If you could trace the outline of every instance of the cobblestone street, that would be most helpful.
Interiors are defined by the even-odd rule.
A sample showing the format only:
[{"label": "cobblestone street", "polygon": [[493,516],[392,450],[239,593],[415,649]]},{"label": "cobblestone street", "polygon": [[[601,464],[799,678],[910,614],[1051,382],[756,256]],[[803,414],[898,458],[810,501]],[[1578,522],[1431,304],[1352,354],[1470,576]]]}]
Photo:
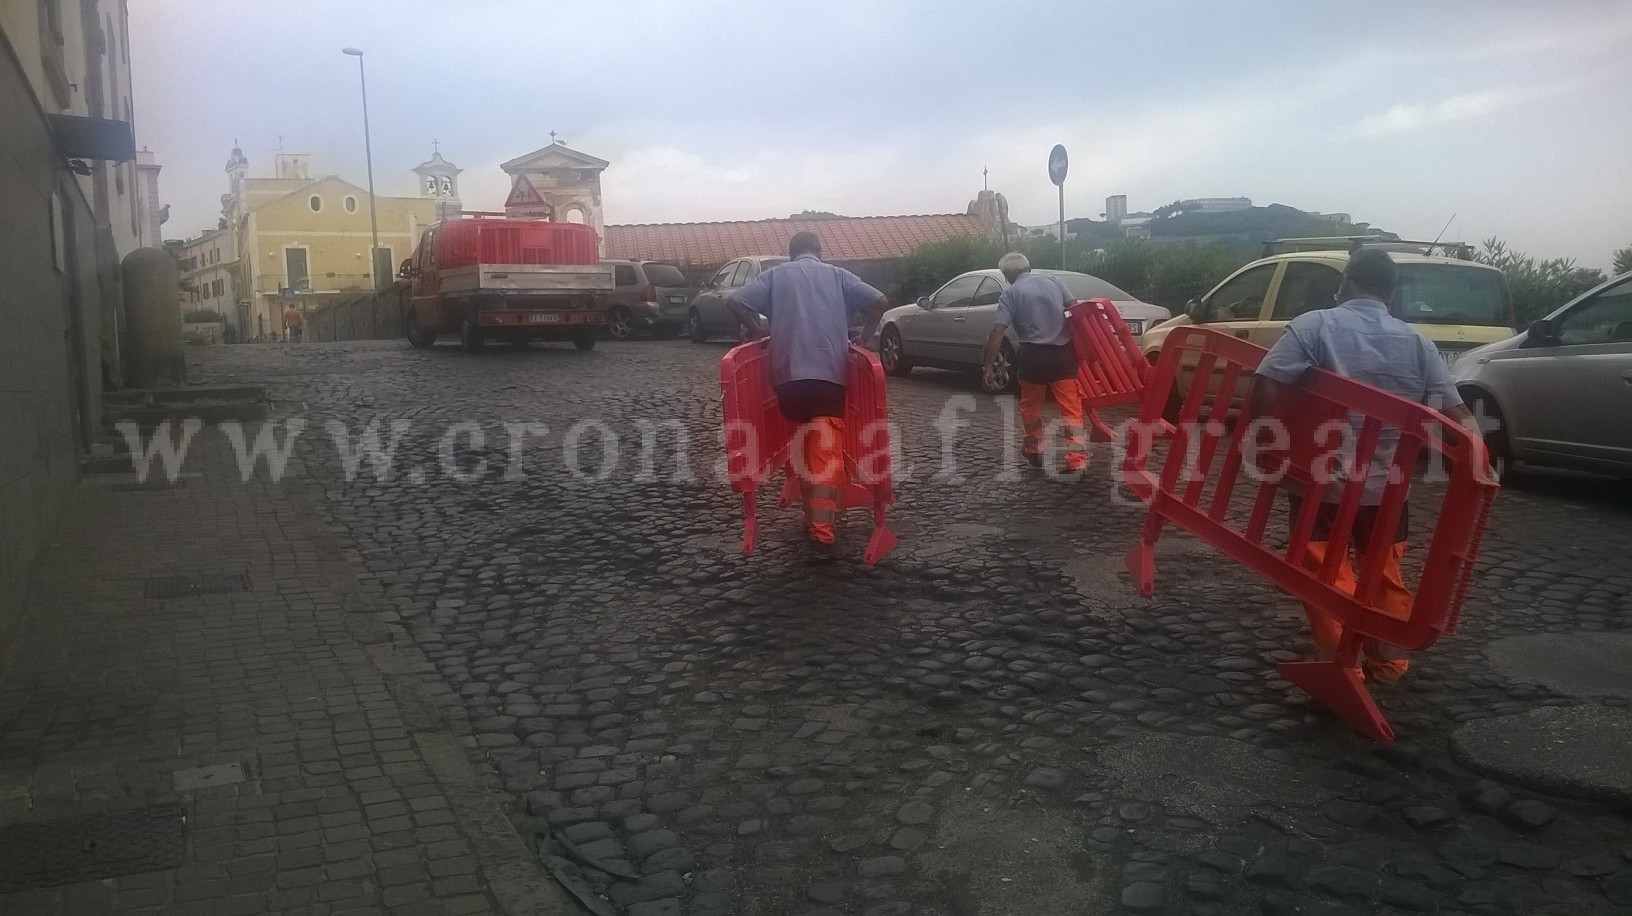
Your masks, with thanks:
[{"label": "cobblestone street", "polygon": [[[1499,496],[1460,631],[1421,655],[1403,684],[1374,691],[1400,738],[1386,749],[1356,736],[1276,675],[1274,665],[1308,652],[1307,625],[1297,604],[1220,555],[1173,531],[1159,545],[1156,598],[1140,599],[1121,566],[1144,510],[1113,492],[1108,446],[1098,445],[1084,482],[1002,472],[1015,444],[1002,423],[1011,403],[976,394],[970,379],[932,371],[889,382],[902,457],[892,522],[902,543],[876,568],[860,564],[866,513],[848,517],[836,558],[815,558],[800,540],[795,511],[763,508],[759,552],[740,556],[741,506],[717,474],[719,345],[660,342],[466,352],[373,342],[189,350],[204,383],[265,383],[279,419],[306,420],[293,467],[345,555],[383,596],[384,622],[398,646],[425,655],[425,688],[510,794],[522,833],[538,837],[538,860],[596,913],[1031,916],[1102,913],[1625,913],[1632,904],[1632,822],[1623,806],[1561,798],[1481,775],[1453,752],[1451,733],[1464,722],[1555,705],[1628,706],[1625,696],[1578,698],[1505,678],[1485,656],[1494,641],[1526,634],[1626,630],[1632,610],[1632,486],[1608,479],[1523,474]],[[346,467],[326,424],[341,422],[352,442],[369,422],[409,421],[388,477]],[[954,452],[961,481],[945,481],[939,416],[966,398]],[[453,455],[466,483],[438,470],[446,429],[466,422]],[[621,445],[602,481],[569,472],[569,461],[598,472],[609,434]],[[542,424],[520,450],[504,424]]]}]

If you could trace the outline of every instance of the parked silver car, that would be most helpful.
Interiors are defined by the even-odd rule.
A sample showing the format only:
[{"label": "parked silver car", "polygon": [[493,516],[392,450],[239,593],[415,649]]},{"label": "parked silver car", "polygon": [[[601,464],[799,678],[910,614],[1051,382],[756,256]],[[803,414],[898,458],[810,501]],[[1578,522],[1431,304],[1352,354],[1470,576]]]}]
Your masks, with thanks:
[{"label": "parked silver car", "polygon": [[612,266],[614,273],[614,290],[596,297],[608,308],[607,334],[614,340],[630,340],[643,331],[664,339],[675,337],[686,323],[690,290],[684,274],[675,266],[660,262],[616,259],[608,259],[601,262]]},{"label": "parked silver car", "polygon": [[[983,348],[995,320],[998,298],[1010,286],[999,270],[985,269],[960,274],[931,295],[886,312],[880,326],[878,348],[882,365],[892,375],[903,376],[917,366],[970,370],[981,369]],[[1102,298],[1111,299],[1135,336],[1159,321],[1171,318],[1170,310],[1141,301],[1109,283],[1091,275],[1071,271],[1037,270],[1033,273],[1057,276],[1074,299]],[[1013,390],[1015,379],[1014,358],[1019,346],[1011,328],[995,361],[991,386],[983,379],[982,386],[992,393]]]},{"label": "parked silver car", "polygon": [[738,258],[726,264],[706,283],[690,304],[687,317],[688,335],[692,341],[700,343],[714,337],[725,337],[732,340],[740,340],[742,329],[738,320],[725,304],[726,299],[765,270],[788,261],[786,256],[752,256]]},{"label": "parked silver car", "polygon": [[1585,293],[1514,337],[1471,350],[1452,369],[1465,402],[1486,427],[1486,444],[1499,471],[1512,461],[1632,476],[1632,274],[1628,272]]}]

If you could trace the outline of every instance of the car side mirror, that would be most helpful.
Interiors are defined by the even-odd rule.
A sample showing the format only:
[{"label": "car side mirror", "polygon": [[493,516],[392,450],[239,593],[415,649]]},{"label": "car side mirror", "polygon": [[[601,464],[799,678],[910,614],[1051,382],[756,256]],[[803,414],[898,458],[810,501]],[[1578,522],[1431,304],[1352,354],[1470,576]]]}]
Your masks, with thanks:
[{"label": "car side mirror", "polygon": [[1195,299],[1191,299],[1185,304],[1183,312],[1195,322],[1200,323],[1206,321],[1206,305],[1199,300]]},{"label": "car side mirror", "polygon": [[1533,322],[1528,326],[1526,342],[1535,345],[1545,345],[1557,342],[1556,324],[1550,319],[1543,318]]},{"label": "car side mirror", "polygon": [[408,279],[412,279],[415,275],[415,271],[412,263],[412,259],[405,259],[401,262],[397,274],[399,278]]},{"label": "car side mirror", "polygon": [[932,308],[931,299],[927,296],[922,296],[917,299],[917,304],[919,307],[927,310]]}]

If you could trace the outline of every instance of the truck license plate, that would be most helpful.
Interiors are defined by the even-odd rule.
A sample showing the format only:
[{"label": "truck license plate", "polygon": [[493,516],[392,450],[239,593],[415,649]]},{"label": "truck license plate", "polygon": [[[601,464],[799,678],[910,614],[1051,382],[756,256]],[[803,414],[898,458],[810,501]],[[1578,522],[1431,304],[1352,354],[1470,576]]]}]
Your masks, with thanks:
[{"label": "truck license plate", "polygon": [[528,313],[526,316],[526,322],[530,324],[536,324],[559,323],[562,317],[557,313],[546,313]]}]

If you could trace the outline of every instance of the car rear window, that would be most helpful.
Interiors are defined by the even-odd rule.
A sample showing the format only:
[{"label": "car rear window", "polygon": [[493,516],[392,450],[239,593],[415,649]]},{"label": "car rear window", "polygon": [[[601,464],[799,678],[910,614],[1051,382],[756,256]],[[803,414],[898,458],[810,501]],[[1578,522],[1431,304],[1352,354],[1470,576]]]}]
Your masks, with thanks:
[{"label": "car rear window", "polygon": [[1059,278],[1074,299],[1104,298],[1114,300],[1134,300],[1135,297],[1107,282],[1091,275],[1076,273],[1058,273],[1053,275]]},{"label": "car rear window", "polygon": [[661,287],[684,287],[688,285],[685,277],[679,269],[671,265],[647,263],[644,267],[647,280],[653,285]]},{"label": "car rear window", "polygon": [[1406,322],[1424,324],[1511,327],[1511,313],[1507,289],[1498,270],[1437,264],[1403,264],[1398,266],[1398,282],[1395,299],[1398,316]]}]

